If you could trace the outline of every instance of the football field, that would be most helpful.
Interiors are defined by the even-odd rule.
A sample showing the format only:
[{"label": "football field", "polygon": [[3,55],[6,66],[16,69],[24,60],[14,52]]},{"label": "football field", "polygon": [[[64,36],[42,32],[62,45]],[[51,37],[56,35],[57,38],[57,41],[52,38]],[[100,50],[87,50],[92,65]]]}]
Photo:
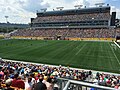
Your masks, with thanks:
[{"label": "football field", "polygon": [[7,59],[14,60],[25,61],[30,62],[34,62],[46,64],[59,65],[69,66],[79,68],[86,69],[112,72],[116,72],[119,73],[120,69],[120,50],[117,46],[113,45],[115,43],[111,42],[107,42],[83,41],[53,41],[31,40],[0,40],[0,57]]}]

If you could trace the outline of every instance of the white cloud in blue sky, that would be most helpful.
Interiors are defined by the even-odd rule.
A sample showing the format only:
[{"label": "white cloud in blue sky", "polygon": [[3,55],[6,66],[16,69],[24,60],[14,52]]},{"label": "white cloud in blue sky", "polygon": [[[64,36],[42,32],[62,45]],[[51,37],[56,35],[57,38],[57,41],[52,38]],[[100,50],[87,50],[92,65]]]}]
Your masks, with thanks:
[{"label": "white cloud in blue sky", "polygon": [[42,0],[27,0],[21,1],[19,0],[18,2],[20,5],[20,7],[27,11],[32,12],[34,12],[35,14],[36,10],[38,10],[40,8],[46,8],[47,7],[48,9],[49,5],[48,3],[44,3],[44,1]]},{"label": "white cloud in blue sky", "polygon": [[112,6],[112,10],[115,10],[117,13],[117,17],[120,18],[120,0],[0,0],[0,22],[5,22],[5,16],[9,16],[8,20],[10,21],[8,22],[15,23],[30,23],[30,18],[35,17],[36,17],[36,13],[35,15],[36,10],[39,10],[43,8],[48,8],[48,10],[52,10],[54,7],[54,9],[59,6],[62,6],[66,8],[64,9],[69,9],[74,8],[74,5],[81,4],[84,6],[94,6],[95,3],[101,3],[103,2],[107,4],[107,3],[111,5]]}]

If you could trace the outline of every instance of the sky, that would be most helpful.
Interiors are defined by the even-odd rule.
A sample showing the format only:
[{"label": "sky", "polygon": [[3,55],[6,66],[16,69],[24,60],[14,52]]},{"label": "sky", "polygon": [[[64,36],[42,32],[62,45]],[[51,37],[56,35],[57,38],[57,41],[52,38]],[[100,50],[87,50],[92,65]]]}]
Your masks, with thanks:
[{"label": "sky", "polygon": [[91,7],[95,6],[95,3],[105,3],[105,5],[109,4],[111,7],[111,11],[116,11],[117,13],[117,18],[119,18],[120,20],[120,0],[0,0],[0,22],[5,24],[6,20],[5,16],[8,16],[8,21],[11,23],[17,23],[26,24],[30,23],[30,18],[34,18],[36,17],[36,13],[37,9],[39,11],[44,8],[47,8],[47,12],[48,11],[55,9],[57,8],[55,7],[64,7],[64,9],[73,9],[75,5],[83,5],[84,8],[84,6]]}]

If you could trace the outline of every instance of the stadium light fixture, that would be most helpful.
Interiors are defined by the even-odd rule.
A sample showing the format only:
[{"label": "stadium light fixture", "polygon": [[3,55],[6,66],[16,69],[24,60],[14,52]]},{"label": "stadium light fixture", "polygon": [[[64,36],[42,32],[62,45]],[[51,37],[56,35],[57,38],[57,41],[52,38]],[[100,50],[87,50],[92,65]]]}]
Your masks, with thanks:
[{"label": "stadium light fixture", "polygon": [[101,7],[106,3],[98,3],[94,4],[96,5],[97,8],[97,6]]},{"label": "stadium light fixture", "polygon": [[75,9],[79,9],[84,5],[75,5],[75,7],[74,5]]},{"label": "stadium light fixture", "polygon": [[63,10],[64,7],[56,7],[57,10]]},{"label": "stadium light fixture", "polygon": [[41,12],[46,12],[47,10],[47,8],[43,8],[42,10],[41,8]]},{"label": "stadium light fixture", "polygon": [[98,3],[96,3],[95,5],[97,8],[98,4]]}]

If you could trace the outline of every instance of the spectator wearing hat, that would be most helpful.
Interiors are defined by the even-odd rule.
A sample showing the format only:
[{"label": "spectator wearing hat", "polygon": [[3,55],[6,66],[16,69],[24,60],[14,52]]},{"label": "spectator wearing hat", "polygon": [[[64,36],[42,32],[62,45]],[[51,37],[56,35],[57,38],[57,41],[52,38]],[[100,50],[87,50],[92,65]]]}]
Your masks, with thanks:
[{"label": "spectator wearing hat", "polygon": [[7,79],[5,82],[6,86],[4,90],[13,90],[15,89],[10,87],[12,83],[12,79]]},{"label": "spectator wearing hat", "polygon": [[45,78],[44,76],[44,81],[43,84],[44,82],[47,88],[47,90],[53,90],[52,78],[51,80],[51,78],[46,76]]}]

